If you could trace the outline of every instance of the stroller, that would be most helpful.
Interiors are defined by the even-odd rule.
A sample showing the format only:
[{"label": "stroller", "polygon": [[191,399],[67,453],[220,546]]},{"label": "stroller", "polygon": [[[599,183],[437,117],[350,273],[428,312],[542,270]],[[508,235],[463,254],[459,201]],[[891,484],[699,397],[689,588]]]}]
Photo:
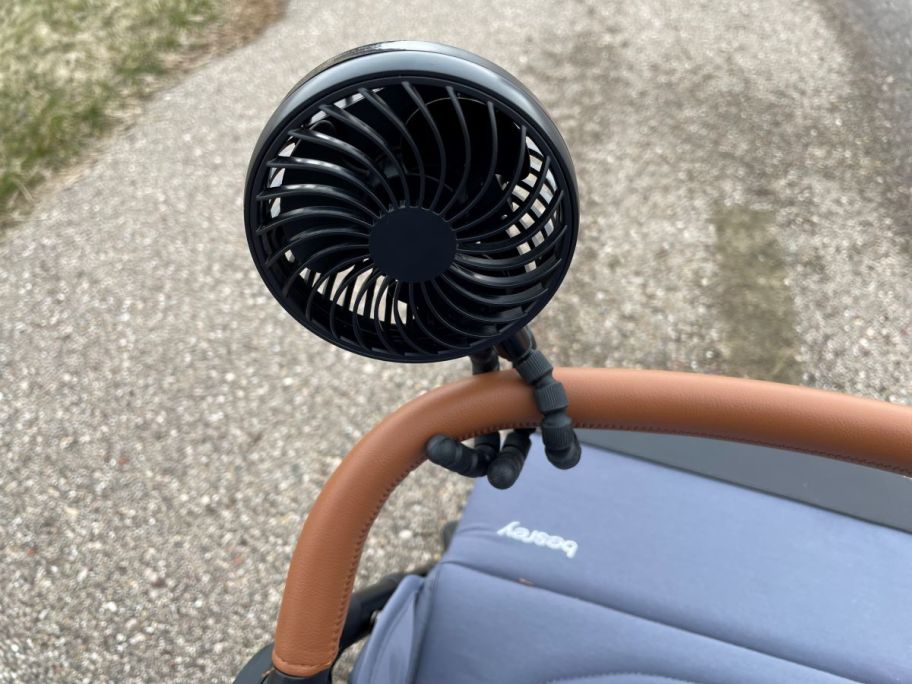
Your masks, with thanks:
[{"label": "stroller", "polygon": [[[460,49],[429,43],[395,42],[367,46],[342,54],[308,74],[280,104],[256,145],[248,173],[245,210],[249,245],[259,273],[282,306],[306,328],[348,351],[394,362],[427,362],[469,357],[473,377],[428,392],[388,416],[355,446],[328,481],[309,514],[292,558],[273,642],[257,653],[237,676],[236,684],[329,682],[339,653],[368,636],[349,681],[364,684],[396,682],[634,684],[912,682],[912,503],[912,462],[912,409],[823,391],[743,379],[649,370],[553,368],[527,327],[563,280],[573,254],[579,223],[576,184],[569,152],[541,105],[517,80],[495,65]],[[395,574],[353,593],[355,572],[372,523],[396,485],[426,459],[477,481],[459,523],[445,529],[445,552],[435,565]]]}]

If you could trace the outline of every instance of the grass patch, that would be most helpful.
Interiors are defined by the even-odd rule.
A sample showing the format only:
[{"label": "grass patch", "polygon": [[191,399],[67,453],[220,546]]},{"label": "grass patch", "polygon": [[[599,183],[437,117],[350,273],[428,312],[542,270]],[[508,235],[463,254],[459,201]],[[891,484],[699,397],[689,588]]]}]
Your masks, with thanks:
[{"label": "grass patch", "polygon": [[281,14],[284,0],[10,0],[0,14],[0,228],[29,209],[38,186],[79,157],[92,140],[135,115],[137,100],[153,91],[167,75],[196,63],[203,57],[233,48],[254,36]]}]

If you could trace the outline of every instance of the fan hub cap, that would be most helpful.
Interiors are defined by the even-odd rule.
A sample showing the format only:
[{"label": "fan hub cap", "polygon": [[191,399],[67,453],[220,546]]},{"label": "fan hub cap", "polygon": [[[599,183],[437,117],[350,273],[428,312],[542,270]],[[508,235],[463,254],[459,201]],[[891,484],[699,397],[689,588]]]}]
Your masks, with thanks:
[{"label": "fan hub cap", "polygon": [[369,242],[371,256],[377,267],[383,274],[402,282],[424,282],[434,279],[446,271],[453,262],[457,248],[456,236],[450,224],[437,213],[423,208],[406,207],[393,210],[379,218],[372,227]]}]

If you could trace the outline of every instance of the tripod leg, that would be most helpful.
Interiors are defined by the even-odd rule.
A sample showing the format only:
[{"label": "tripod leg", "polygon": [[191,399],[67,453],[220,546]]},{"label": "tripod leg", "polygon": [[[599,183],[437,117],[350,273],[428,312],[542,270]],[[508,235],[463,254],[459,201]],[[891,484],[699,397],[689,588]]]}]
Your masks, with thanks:
[{"label": "tripod leg", "polygon": [[427,442],[425,449],[428,460],[458,474],[473,478],[485,475],[489,466],[490,458],[485,452],[465,445],[445,435],[436,435]]},{"label": "tripod leg", "polygon": [[568,470],[579,462],[581,454],[578,438],[573,429],[572,421],[567,413],[568,401],[563,385],[552,377],[553,367],[541,351],[532,348],[513,366],[526,382],[533,386],[536,405],[543,415],[541,425],[542,439],[548,460],[556,467]]},{"label": "tripod leg", "polygon": [[487,477],[491,485],[499,489],[506,489],[510,487],[517,481],[526,460],[531,444],[530,434],[533,430],[527,429],[511,431],[504,441],[504,446],[488,466]]}]

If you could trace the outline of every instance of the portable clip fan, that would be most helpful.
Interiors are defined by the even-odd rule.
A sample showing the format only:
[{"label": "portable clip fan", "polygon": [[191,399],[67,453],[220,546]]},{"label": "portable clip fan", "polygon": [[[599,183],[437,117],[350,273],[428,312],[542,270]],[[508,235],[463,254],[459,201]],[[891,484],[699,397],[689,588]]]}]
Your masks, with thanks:
[{"label": "portable clip fan", "polygon": [[[525,328],[555,293],[569,266],[578,233],[578,198],[572,162],[558,130],[533,95],[505,70],[475,55],[449,46],[419,42],[390,42],[361,47],[339,55],[308,74],[283,100],[258,139],[248,170],[245,198],[246,235],[257,269],[275,298],[302,325],[337,346],[372,358],[404,362],[430,362],[471,356],[476,372],[498,369],[496,347],[536,389],[536,398],[543,413],[542,436],[550,459],[560,467],[570,467],[579,459],[579,448],[566,411],[566,397]],[[429,458],[468,475],[488,474],[496,485],[509,486],[519,469],[505,464],[488,471],[500,445],[480,438],[474,450],[440,436],[429,443]],[[512,462],[522,464],[528,445],[528,436],[508,440]]]}]

